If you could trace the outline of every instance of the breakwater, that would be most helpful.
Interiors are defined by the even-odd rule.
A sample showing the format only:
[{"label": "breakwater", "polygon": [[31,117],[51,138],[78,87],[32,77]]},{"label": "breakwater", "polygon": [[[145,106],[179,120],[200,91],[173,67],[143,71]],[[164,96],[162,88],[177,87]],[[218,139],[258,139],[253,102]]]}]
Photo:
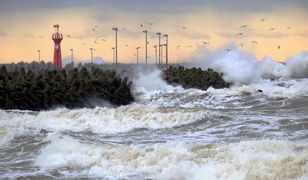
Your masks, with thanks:
[{"label": "breakwater", "polygon": [[23,67],[17,72],[8,72],[6,67],[2,66],[0,72],[0,108],[3,109],[41,110],[59,106],[63,106],[69,108],[92,107],[93,106],[93,100],[102,102],[107,102],[113,105],[126,105],[134,101],[131,91],[132,82],[128,81],[128,78],[122,78],[117,75],[116,72],[109,70],[102,70],[97,68],[93,68],[90,70],[83,68],[79,70],[75,68],[69,72],[53,70],[35,74],[31,71],[26,71]]},{"label": "breakwater", "polygon": [[209,69],[205,71],[200,68],[184,68],[183,66],[179,66],[177,67],[169,67],[168,69],[164,70],[163,79],[167,81],[169,84],[176,85],[180,85],[184,87],[182,88],[195,88],[203,90],[207,90],[210,86],[217,89],[222,88],[227,88],[231,85],[223,79],[223,74],[215,71],[211,69]]}]

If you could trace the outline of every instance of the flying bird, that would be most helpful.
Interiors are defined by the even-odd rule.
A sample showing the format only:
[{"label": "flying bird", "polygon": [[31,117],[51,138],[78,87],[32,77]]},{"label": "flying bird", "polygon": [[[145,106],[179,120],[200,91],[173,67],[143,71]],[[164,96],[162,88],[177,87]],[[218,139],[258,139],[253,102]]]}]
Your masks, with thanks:
[{"label": "flying bird", "polygon": [[124,46],[128,47],[128,44],[127,44]]},{"label": "flying bird", "polygon": [[103,41],[107,41],[105,39],[101,39]]},{"label": "flying bird", "polygon": [[262,22],[266,19],[264,18],[262,18],[261,21]]},{"label": "flying bird", "polygon": [[244,47],[245,43],[240,43],[239,46]]},{"label": "flying bird", "polygon": [[251,41],[251,43],[258,44],[258,42],[256,41]]},{"label": "flying bird", "polygon": [[93,42],[97,44],[97,41],[95,41]]},{"label": "flying bird", "polygon": [[249,26],[247,25],[244,25],[240,26],[240,28],[245,28]]},{"label": "flying bird", "polygon": [[276,29],[277,28],[269,28],[268,30],[272,31]]},{"label": "flying bird", "polygon": [[277,47],[277,48],[279,51],[281,47],[280,46],[279,44]]},{"label": "flying bird", "polygon": [[232,49],[224,49],[228,52],[232,51]]},{"label": "flying bird", "polygon": [[182,29],[186,30],[187,28],[188,27],[182,26]]},{"label": "flying bird", "polygon": [[234,36],[239,36],[243,35],[243,33],[238,33]]},{"label": "flying bird", "polygon": [[291,29],[292,28],[288,26],[287,29]]},{"label": "flying bird", "polygon": [[71,36],[67,34],[67,37],[71,38]]},{"label": "flying bird", "polygon": [[140,24],[141,29],[143,26],[143,24]]},{"label": "flying bird", "polygon": [[93,28],[92,27],[92,31],[95,31],[97,29]]},{"label": "flying bird", "polygon": [[204,45],[211,44],[208,42],[202,41]]},{"label": "flying bird", "polygon": [[97,28],[100,27],[96,25],[93,27]]}]

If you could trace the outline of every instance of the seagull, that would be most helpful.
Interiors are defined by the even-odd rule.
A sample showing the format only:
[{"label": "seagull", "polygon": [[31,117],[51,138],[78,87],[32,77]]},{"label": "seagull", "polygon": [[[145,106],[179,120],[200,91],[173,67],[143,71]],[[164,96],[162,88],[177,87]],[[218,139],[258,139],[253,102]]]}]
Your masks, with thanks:
[{"label": "seagull", "polygon": [[232,49],[224,49],[228,52],[232,51]]},{"label": "seagull", "polygon": [[97,44],[97,41],[95,41],[93,42]]},{"label": "seagull", "polygon": [[71,36],[67,34],[67,37],[71,38]]},{"label": "seagull", "polygon": [[182,26],[182,29],[186,30],[187,28],[188,27]]},{"label": "seagull", "polygon": [[261,21],[262,22],[266,19],[264,18],[262,18]]},{"label": "seagull", "polygon": [[180,45],[177,45],[176,48],[179,49],[180,47]]},{"label": "seagull", "polygon": [[211,44],[208,42],[202,41],[204,45]]},{"label": "seagull", "polygon": [[95,31],[95,28],[92,28],[93,31]]},{"label": "seagull", "polygon": [[291,29],[292,28],[288,26],[287,29]]},{"label": "seagull", "polygon": [[154,24],[150,22],[149,25],[152,26]]},{"label": "seagull", "polygon": [[244,25],[240,26],[240,28],[245,28],[249,26],[247,25]]},{"label": "seagull", "polygon": [[238,33],[234,36],[239,36],[243,35],[243,33]]},{"label": "seagull", "polygon": [[277,28],[270,28],[267,30],[271,30],[272,31],[276,29]]},{"label": "seagull", "polygon": [[258,44],[258,42],[256,41],[251,41],[251,43]]},{"label": "seagull", "polygon": [[245,43],[240,43],[239,46],[244,47]]},{"label": "seagull", "polygon": [[279,51],[281,47],[280,46],[279,44],[277,47]]},{"label": "seagull", "polygon": [[128,47],[128,44],[127,44],[124,46]]},{"label": "seagull", "polygon": [[102,41],[107,41],[104,39],[102,39]]},{"label": "seagull", "polygon": [[93,27],[98,28],[98,26],[96,25]]},{"label": "seagull", "polygon": [[143,24],[140,24],[141,29],[143,26]]}]

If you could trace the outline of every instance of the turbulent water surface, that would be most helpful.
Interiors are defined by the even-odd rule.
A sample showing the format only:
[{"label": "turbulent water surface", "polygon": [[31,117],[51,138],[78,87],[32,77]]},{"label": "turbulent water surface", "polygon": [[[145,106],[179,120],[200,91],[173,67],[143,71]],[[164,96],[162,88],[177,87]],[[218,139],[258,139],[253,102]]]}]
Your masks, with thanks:
[{"label": "turbulent water surface", "polygon": [[308,79],[282,78],[274,80],[264,80],[247,85],[235,84],[229,89],[216,90],[211,88],[206,91],[169,86],[159,78],[159,70],[138,78],[135,82],[136,86],[134,93],[137,101],[133,104],[116,108],[108,107],[98,107],[94,109],[78,109],[72,110],[61,108],[49,111],[34,112],[26,111],[0,111],[0,173],[1,179],[27,178],[32,179],[60,179],[69,178],[87,179],[91,178],[108,179],[308,179]]}]

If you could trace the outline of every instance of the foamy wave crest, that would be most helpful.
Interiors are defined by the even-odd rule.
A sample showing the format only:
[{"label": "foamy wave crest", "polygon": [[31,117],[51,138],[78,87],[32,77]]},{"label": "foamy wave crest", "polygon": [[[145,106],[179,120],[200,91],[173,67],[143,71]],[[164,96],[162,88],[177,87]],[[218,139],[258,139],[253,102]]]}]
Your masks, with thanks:
[{"label": "foamy wave crest", "polygon": [[277,62],[273,60],[269,57],[266,57],[260,61],[256,59],[253,55],[246,54],[237,50],[233,50],[235,51],[225,52],[219,51],[209,56],[206,60],[201,62],[199,61],[198,65],[204,68],[212,68],[217,71],[224,73],[224,79],[230,82],[237,84],[250,84],[262,82],[263,79],[292,78],[308,78],[308,52],[302,52],[295,56],[290,58],[284,63]]},{"label": "foamy wave crest", "polygon": [[169,128],[191,123],[205,118],[209,114],[208,112],[196,109],[188,109],[164,108],[162,109],[148,106],[138,105],[131,105],[127,106],[123,106],[116,108],[106,108],[98,107],[94,109],[81,109],[71,110],[64,108],[51,111],[43,111],[36,114],[18,114],[11,112],[0,111],[1,115],[0,122],[1,123],[0,130],[1,135],[3,135],[0,143],[4,143],[15,137],[15,135],[19,135],[27,132],[31,130],[38,132],[42,129],[49,131],[73,131],[77,132],[84,131],[89,131],[95,133],[111,133],[124,132],[139,128],[147,128],[152,129]]},{"label": "foamy wave crest", "polygon": [[165,144],[156,144],[145,146],[133,146],[102,144],[86,144],[69,137],[55,137],[51,143],[42,149],[40,155],[35,159],[35,164],[43,168],[59,168],[70,169],[69,172],[61,172],[77,176],[119,178],[130,178],[134,177],[138,178],[171,179],[285,179],[304,178],[308,176],[308,144],[293,143],[288,141],[265,140],[255,141],[249,141],[227,144],[205,144],[192,146],[179,142],[169,142]]}]

